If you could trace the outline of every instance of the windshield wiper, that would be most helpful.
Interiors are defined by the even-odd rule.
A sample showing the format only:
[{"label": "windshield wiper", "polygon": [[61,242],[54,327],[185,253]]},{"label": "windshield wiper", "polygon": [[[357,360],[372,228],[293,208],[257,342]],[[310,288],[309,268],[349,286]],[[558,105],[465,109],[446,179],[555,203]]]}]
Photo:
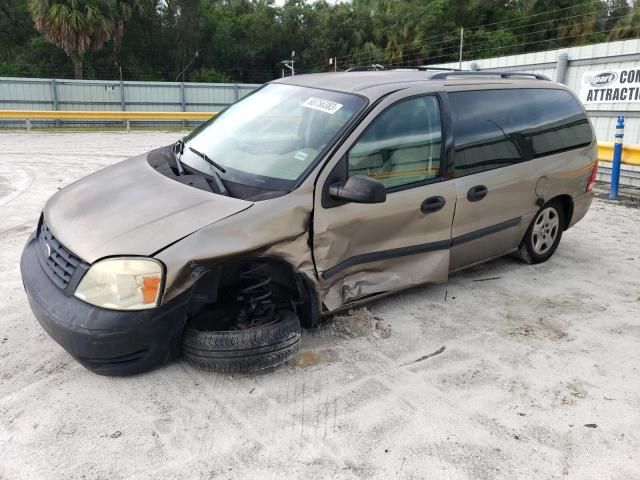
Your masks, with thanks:
[{"label": "windshield wiper", "polygon": [[[199,156],[208,163],[212,166],[224,173],[227,171],[221,166],[215,162],[205,154],[189,146],[189,148],[192,152]],[[216,184],[217,188],[222,195],[229,196],[229,193],[224,185],[220,176],[215,170],[212,170]]]},{"label": "windshield wiper", "polygon": [[199,156],[203,159],[208,163],[223,173],[226,173],[226,169],[211,159],[210,157],[203,153],[191,147],[188,148],[194,153]]},{"label": "windshield wiper", "polygon": [[184,139],[179,139],[173,146],[173,152],[179,175],[183,175],[185,173],[181,161],[181,157],[184,151]]}]

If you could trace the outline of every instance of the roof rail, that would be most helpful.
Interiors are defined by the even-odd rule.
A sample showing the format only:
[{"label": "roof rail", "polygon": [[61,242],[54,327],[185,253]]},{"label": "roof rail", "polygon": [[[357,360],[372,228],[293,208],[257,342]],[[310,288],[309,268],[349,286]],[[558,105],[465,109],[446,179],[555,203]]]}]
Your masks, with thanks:
[{"label": "roof rail", "polygon": [[424,66],[420,65],[422,66],[412,67],[414,68],[421,71],[431,71],[429,70],[438,71],[444,71],[451,72],[451,71],[460,72],[464,70],[454,68],[436,67],[428,66]]},{"label": "roof rail", "polygon": [[380,71],[384,70],[397,71],[432,71],[444,71],[448,72],[455,71],[460,71],[459,69],[451,68],[438,67],[424,66],[406,66],[402,67],[390,65],[385,66],[380,64],[369,64],[371,65],[366,65],[354,66],[344,71],[348,72],[369,71]]},{"label": "roof rail", "polygon": [[365,65],[352,67],[344,71],[348,72],[352,72],[373,71],[380,71],[385,69],[386,68],[382,65],[378,64],[372,64],[368,65]]},{"label": "roof rail", "polygon": [[445,79],[451,76],[499,76],[502,78],[519,77],[532,77],[538,80],[551,81],[547,76],[541,74],[520,72],[483,71],[480,72],[476,71],[449,71],[434,74],[431,78],[432,80],[439,79]]}]

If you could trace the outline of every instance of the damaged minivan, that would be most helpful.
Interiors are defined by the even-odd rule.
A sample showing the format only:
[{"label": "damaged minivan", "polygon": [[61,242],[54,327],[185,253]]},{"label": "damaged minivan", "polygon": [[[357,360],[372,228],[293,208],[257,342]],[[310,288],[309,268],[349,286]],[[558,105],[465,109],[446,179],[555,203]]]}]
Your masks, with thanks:
[{"label": "damaged minivan", "polygon": [[557,248],[563,233],[583,217],[591,204],[597,166],[594,132],[581,103],[567,88],[534,74],[424,71],[384,71],[304,75],[272,81],[234,104],[175,144],[112,165],[64,188],[49,199],[20,259],[23,281],[32,310],[44,329],[81,364],[100,375],[122,375],[142,372],[182,355],[195,366],[224,373],[273,367],[289,360],[300,346],[301,327],[313,328],[327,314],[409,287],[446,281],[450,272],[514,252],[529,265],[548,260]]}]

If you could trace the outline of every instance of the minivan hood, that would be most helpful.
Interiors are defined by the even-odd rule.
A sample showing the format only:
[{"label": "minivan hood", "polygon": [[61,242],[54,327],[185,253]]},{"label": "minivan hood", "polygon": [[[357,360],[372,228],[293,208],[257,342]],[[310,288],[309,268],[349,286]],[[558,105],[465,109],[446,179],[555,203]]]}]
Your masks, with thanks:
[{"label": "minivan hood", "polygon": [[103,257],[121,255],[151,255],[172,243],[204,227],[249,208],[254,203],[243,200],[219,195],[179,183],[157,172],[149,165],[146,154],[119,163],[101,170],[74,183],[52,196],[44,207],[44,218],[49,228],[58,241],[86,262],[91,263]]}]

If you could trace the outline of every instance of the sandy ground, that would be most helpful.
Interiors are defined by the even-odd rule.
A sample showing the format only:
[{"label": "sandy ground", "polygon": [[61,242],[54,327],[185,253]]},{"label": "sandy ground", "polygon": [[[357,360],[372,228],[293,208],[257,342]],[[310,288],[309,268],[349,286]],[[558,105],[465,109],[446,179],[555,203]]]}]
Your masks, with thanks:
[{"label": "sandy ground", "polygon": [[0,417],[0,479],[270,479],[318,478],[443,479],[639,479],[640,470],[640,210],[598,199],[585,219],[566,234],[554,258],[534,268],[507,257],[455,275],[448,283],[399,294],[369,305],[369,311],[338,318],[316,331],[304,333],[301,354],[289,365],[261,375],[222,375],[198,372],[182,361],[134,378],[103,378],[84,370],[44,333],[28,309],[19,274],[18,257],[45,201],[55,190],[98,168],[175,139],[177,133],[78,133],[74,134],[0,133]]}]

